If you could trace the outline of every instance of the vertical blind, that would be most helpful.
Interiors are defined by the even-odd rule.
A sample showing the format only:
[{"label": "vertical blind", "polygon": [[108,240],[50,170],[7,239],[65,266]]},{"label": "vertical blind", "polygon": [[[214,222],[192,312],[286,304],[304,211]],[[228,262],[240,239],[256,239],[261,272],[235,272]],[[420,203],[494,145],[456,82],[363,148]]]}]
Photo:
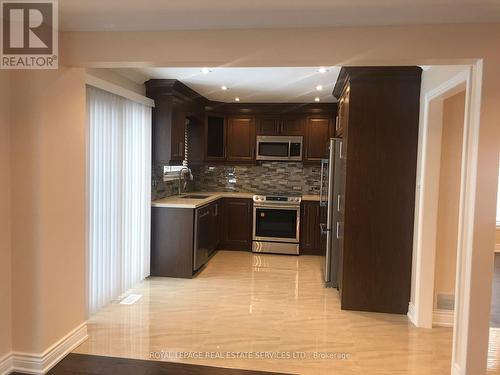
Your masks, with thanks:
[{"label": "vertical blind", "polygon": [[151,156],[151,108],[91,86],[87,86],[87,115],[89,140],[88,159],[88,205],[88,306],[89,314],[93,314],[105,305],[122,295],[129,289],[149,275],[150,255],[150,204]]}]

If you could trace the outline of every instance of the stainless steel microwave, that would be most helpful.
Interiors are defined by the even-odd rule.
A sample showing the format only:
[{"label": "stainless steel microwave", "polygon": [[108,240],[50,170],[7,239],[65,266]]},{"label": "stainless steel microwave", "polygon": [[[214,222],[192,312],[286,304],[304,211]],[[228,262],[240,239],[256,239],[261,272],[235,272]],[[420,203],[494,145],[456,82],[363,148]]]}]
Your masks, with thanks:
[{"label": "stainless steel microwave", "polygon": [[302,161],[303,137],[301,136],[257,136],[256,155],[256,160],[279,161]]}]

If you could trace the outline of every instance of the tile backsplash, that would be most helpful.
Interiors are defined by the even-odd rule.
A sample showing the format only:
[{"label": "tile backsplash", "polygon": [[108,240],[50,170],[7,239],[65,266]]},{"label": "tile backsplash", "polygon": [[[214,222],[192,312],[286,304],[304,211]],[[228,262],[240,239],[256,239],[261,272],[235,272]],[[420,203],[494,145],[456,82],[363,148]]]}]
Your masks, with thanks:
[{"label": "tile backsplash", "polygon": [[[231,165],[205,164],[191,167],[194,178],[188,185],[187,191],[229,191],[240,192],[273,193],[281,192],[286,193],[319,194],[320,180],[320,165],[305,165],[299,162],[264,162],[259,165]],[[178,180],[163,182],[163,166],[155,166],[152,172],[153,183],[152,192],[152,200],[159,199],[178,194]]]},{"label": "tile backsplash", "polygon": [[179,185],[178,180],[163,181],[163,165],[154,165],[152,169],[152,182],[151,199],[155,200],[174,195],[178,194],[178,187]]},{"label": "tile backsplash", "polygon": [[299,162],[264,162],[259,165],[210,165],[196,166],[192,168],[194,179],[191,187],[193,191],[224,191],[270,193],[283,192],[287,193],[318,194],[320,183],[320,169],[319,165],[305,165]]}]

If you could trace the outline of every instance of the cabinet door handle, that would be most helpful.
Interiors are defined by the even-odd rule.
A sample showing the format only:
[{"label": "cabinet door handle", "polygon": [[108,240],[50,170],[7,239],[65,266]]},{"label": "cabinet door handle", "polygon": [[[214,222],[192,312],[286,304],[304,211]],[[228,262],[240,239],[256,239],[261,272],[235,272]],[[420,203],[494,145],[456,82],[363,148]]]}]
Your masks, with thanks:
[{"label": "cabinet door handle", "polygon": [[337,116],[336,119],[336,123],[335,127],[337,131],[338,131],[340,127],[339,124],[339,116]]},{"label": "cabinet door handle", "polygon": [[342,238],[343,234],[343,230],[341,222],[337,222],[336,227],[336,238],[338,239]]},{"label": "cabinet door handle", "polygon": [[327,224],[325,223],[320,223],[320,231],[322,235],[326,234],[328,234],[326,233],[331,231],[327,228]]},{"label": "cabinet door handle", "polygon": [[199,219],[203,218],[209,214],[210,212],[211,211],[207,211],[199,215]]}]

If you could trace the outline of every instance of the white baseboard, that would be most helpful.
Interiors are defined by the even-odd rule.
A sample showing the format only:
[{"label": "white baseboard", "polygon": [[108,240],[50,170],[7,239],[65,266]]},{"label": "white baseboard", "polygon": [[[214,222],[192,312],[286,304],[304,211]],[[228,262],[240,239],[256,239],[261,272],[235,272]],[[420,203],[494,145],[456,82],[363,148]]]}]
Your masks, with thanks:
[{"label": "white baseboard", "polygon": [[408,312],[407,314],[408,318],[412,324],[416,326],[416,311],[415,306],[412,301],[411,303],[410,301],[408,308]]},{"label": "white baseboard", "polygon": [[[41,375],[46,373],[75,348],[88,338],[87,331],[87,324],[85,322],[57,342],[42,354],[22,353],[16,352],[12,353],[10,357],[11,371],[19,372],[27,374]],[[0,374],[4,375],[1,371]]]},{"label": "white baseboard", "polygon": [[453,327],[454,323],[454,311],[452,310],[434,310],[433,313],[433,326],[444,327]]},{"label": "white baseboard", "polygon": [[7,375],[13,372],[12,359],[12,353],[10,353],[1,358],[0,359],[0,375]]}]

